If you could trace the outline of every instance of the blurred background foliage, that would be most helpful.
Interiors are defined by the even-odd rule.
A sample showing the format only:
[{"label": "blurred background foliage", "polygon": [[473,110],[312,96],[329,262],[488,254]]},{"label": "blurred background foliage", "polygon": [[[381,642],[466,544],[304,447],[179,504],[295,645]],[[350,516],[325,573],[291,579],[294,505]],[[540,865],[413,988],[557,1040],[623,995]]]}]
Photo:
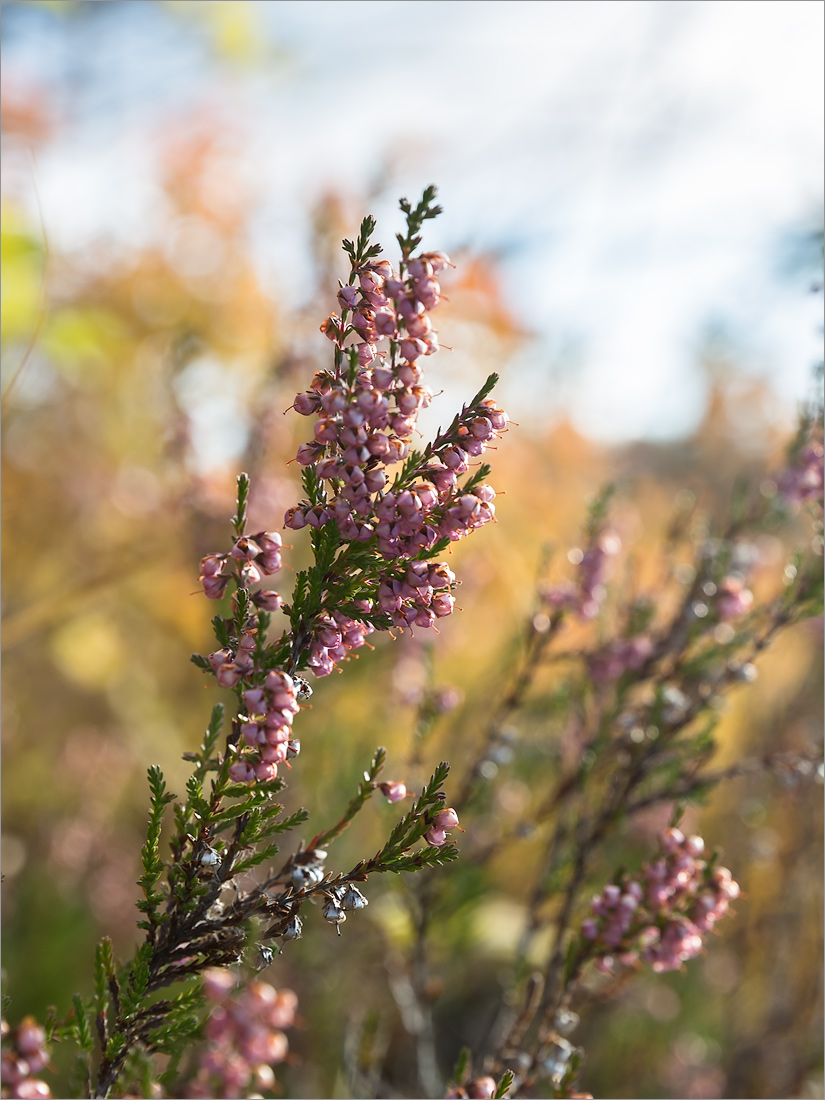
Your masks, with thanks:
[{"label": "blurred background foliage", "polygon": [[[357,194],[332,185],[312,210],[315,281],[303,308],[286,312],[276,286],[264,285],[250,252],[249,227],[258,196],[230,154],[206,106],[157,135],[168,231],[158,243],[119,249],[104,240],[81,254],[56,250],[41,219],[17,188],[29,159],[60,130],[59,104],[11,89],[3,98],[3,151],[20,170],[6,174],[2,224],[3,512],[3,963],[10,1018],[68,1010],[72,991],[89,989],[94,942],[107,933],[122,956],[134,945],[139,851],[147,810],[146,767],[157,762],[176,791],[188,775],[180,754],[195,747],[216,694],[187,656],[210,649],[212,606],[198,594],[197,562],[227,544],[235,475],[241,467],[252,475],[251,529],[280,528],[284,510],[301,495],[293,455],[308,422],[284,412],[329,352],[318,328],[345,268],[338,247],[383,193]],[[546,430],[512,428],[493,457],[499,524],[452,551],[462,609],[435,639],[383,639],[316,688],[312,709],[302,716],[303,751],[286,804],[308,806],[319,829],[344,807],[377,743],[389,747],[389,776],[415,787],[442,757],[458,770],[508,678],[548,545],[556,550],[552,570],[578,540],[586,503],[607,479],[619,484],[615,521],[632,561],[631,573],[615,583],[654,584],[658,547],[674,508],[691,493],[704,513],[724,517],[738,476],[759,483],[780,461],[788,435],[775,427],[771,392],[710,341],[698,366],[711,382],[703,421],[688,438],[608,449],[547,414]],[[822,1097],[822,800],[819,786],[792,776],[752,775],[721,787],[688,821],[721,851],[745,890],[736,918],[685,975],[641,976],[591,1005],[575,1038],[588,1051],[582,1083],[597,1096]],[[295,988],[306,1027],[290,1038],[297,1062],[278,1071],[286,1096],[348,1096],[339,1061],[361,1025],[387,1057],[387,1077],[402,1094],[413,1074],[403,1020],[403,956],[412,934],[396,881],[371,890],[369,909],[337,936],[317,918],[266,974],[273,984]],[[534,850],[528,838],[482,873],[460,863],[445,870],[454,904],[435,933],[437,979],[433,987],[442,1068],[447,1072],[461,1045],[484,1035],[518,938]],[[791,630],[761,661],[758,683],[735,690],[719,730],[719,764],[770,752],[807,751],[821,738],[821,622]],[[432,365],[430,386],[469,396],[493,368],[506,376],[529,334],[507,305],[494,257],[458,254],[438,321],[444,350]],[[564,677],[558,670],[541,677],[517,722],[522,748],[490,778],[488,800],[467,843],[491,839],[530,805],[555,751],[546,730]],[[235,64],[259,60],[259,46],[242,3],[169,4],[178,20],[203,20],[222,57]],[[332,862],[343,868],[376,849],[398,809],[376,803],[337,843]],[[602,874],[649,856],[662,815],[628,824],[606,853]],[[431,685],[457,688],[463,701],[418,745],[413,701]],[[770,590],[787,549],[777,533],[758,543],[757,587]],[[286,561],[293,570],[305,563],[308,540],[298,533]],[[435,402],[435,420],[452,416],[443,399]]]}]

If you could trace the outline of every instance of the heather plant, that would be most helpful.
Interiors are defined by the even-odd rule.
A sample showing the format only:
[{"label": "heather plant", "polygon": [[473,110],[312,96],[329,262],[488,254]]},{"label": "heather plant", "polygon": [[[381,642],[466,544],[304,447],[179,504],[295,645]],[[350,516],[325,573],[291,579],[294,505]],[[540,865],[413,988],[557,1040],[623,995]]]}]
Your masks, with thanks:
[{"label": "heather plant", "polygon": [[[83,1090],[100,1097],[151,1079],[150,1057],[161,1052],[172,1060],[160,1078],[166,1086],[176,1079],[183,1050],[201,1030],[199,1010],[212,1002],[205,1033],[211,1044],[189,1085],[191,1095],[234,1095],[266,1080],[266,1068],[283,1058],[295,1007],[293,994],[256,982],[232,998],[233,979],[218,968],[241,962],[254,923],[258,956],[267,965],[280,944],[303,936],[303,905],[318,902],[323,918],[337,929],[369,901],[359,888],[372,874],[410,872],[447,863],[458,855],[447,835],[459,822],[442,789],[450,768],[442,762],[377,853],[342,873],[327,867],[328,847],[378,789],[387,751],[379,747],[344,815],[251,885],[243,875],[278,856],[277,837],[305,823],[309,813],[302,809],[285,817],[275,797],[285,784],[278,772],[302,751],[292,724],[313,690],[299,672],[325,677],[378,630],[428,629],[453,611],[455,574],[439,556],[454,542],[494,518],[494,490],[486,482],[489,466],[469,466],[506,427],[507,416],[488,396],[497,378],[493,375],[436,439],[419,452],[410,445],[418,413],[433,397],[422,381],[421,358],[439,349],[429,315],[442,297],[436,276],[450,261],[443,253],[416,253],[423,223],[441,212],[429,187],[416,207],[402,200],[407,232],[399,234],[400,260],[396,271],[371,241],[375,220],[365,218],[356,242],[344,241],[351,273],[338,292],[342,315],[332,314],[320,327],[334,344],[333,368],[316,374],[311,389],[295,398],[296,411],[315,417],[314,440],[298,449],[307,499],[288,511],[285,526],[310,529],[314,565],[297,573],[289,604],[276,591],[255,586],[281,569],[282,539],[276,531],[246,532],[249,476],[240,474],[230,550],[204,556],[199,575],[205,597],[230,604],[213,622],[218,649],[192,660],[222,687],[234,689],[237,705],[223,741],[224,707],[216,704],[200,750],[186,755],[194,767],[182,802],[169,792],[159,767],[150,768],[151,807],[140,882],[143,941],[130,963],[117,964],[108,939],[97,949],[94,1000],[76,997],[72,1021],[54,1029],[54,1037],[72,1037],[87,1053]],[[3,1080],[17,1095],[45,1094],[19,1055],[23,1035],[37,1030],[41,1064],[45,1064],[40,1033],[34,1024],[18,1028]],[[167,809],[173,802],[175,824],[168,861],[161,857],[161,836]],[[385,780],[379,787],[390,803],[405,797],[404,784]],[[271,616],[282,610],[290,625],[271,640]],[[157,995],[170,986],[178,991],[170,998]]]},{"label": "heather plant", "polygon": [[[330,366],[317,372],[292,407],[311,426],[297,453],[305,496],[283,516],[284,529],[309,532],[310,564],[295,574],[289,592],[270,578],[285,574],[288,548],[278,530],[249,528],[250,478],[241,473],[228,542],[203,556],[198,574],[203,596],[216,603],[215,649],[191,659],[214,686],[232,693],[233,708],[215,705],[181,799],[169,791],[159,767],[149,768],[151,804],[139,883],[142,943],[122,964],[105,938],[96,952],[93,996],[76,996],[71,1016],[4,1028],[3,1095],[48,1097],[49,1042],[79,1045],[77,1096],[252,1096],[280,1089],[276,1076],[290,1059],[287,1032],[300,1022],[301,1005],[277,971],[301,938],[348,936],[347,920],[365,920],[372,877],[395,873],[413,936],[391,959],[390,987],[415,1050],[415,1095],[466,1097],[577,1096],[588,1050],[574,1041],[587,1012],[637,975],[682,970],[695,960],[741,891],[734,876],[684,820],[714,787],[748,771],[811,778],[822,763],[818,753],[773,754],[712,768],[720,703],[727,693],[756,679],[760,654],[787,628],[822,609],[822,409],[808,410],[784,466],[754,489],[738,488],[730,515],[716,524],[693,507],[679,509],[664,539],[655,582],[635,583],[615,515],[620,492],[609,487],[592,502],[566,577],[549,564],[535,585],[535,605],[486,689],[484,722],[464,728],[460,692],[430,680],[406,696],[416,709],[411,753],[385,776],[388,751],[378,747],[341,817],[307,828],[309,809],[286,811],[277,799],[331,746],[301,742],[302,712],[324,708],[325,678],[345,667],[382,632],[417,650],[456,607],[457,574],[443,558],[455,543],[496,517],[489,466],[478,461],[507,427],[508,417],[491,397],[495,374],[425,447],[414,442],[417,416],[435,397],[423,381],[423,362],[439,348],[431,316],[443,297],[439,277],[451,263],[442,252],[420,252],[423,225],[440,212],[430,187],[417,205],[401,201],[406,223],[395,268],[373,242],[374,219],[365,218],[356,241],[343,241],[350,271],[321,330],[332,345]],[[483,879],[502,860],[515,868],[524,845],[535,855],[521,884],[526,916],[487,1024],[452,1065],[438,1043],[437,974],[457,924],[483,898]],[[342,1063],[352,1096],[398,1095],[391,1061],[370,1038],[368,1018],[354,1016]],[[376,794],[393,808],[394,823],[377,851],[335,869],[334,844]],[[758,554],[758,534],[790,527],[804,511],[815,526],[772,581]],[[660,810],[668,819],[629,866],[615,860],[619,843],[633,821]],[[447,715],[456,723],[458,778],[429,754]],[[507,775],[530,776],[530,796],[514,808],[496,800]]]},{"label": "heather plant", "polygon": [[[420,1010],[427,1012],[429,939],[448,912],[479,901],[477,872],[504,858],[514,864],[519,845],[534,848],[533,876],[519,886],[529,899],[511,969],[486,1026],[458,1061],[447,1096],[585,1096],[575,1090],[585,1051],[570,1040],[581,1020],[575,1009],[612,998],[633,973],[681,970],[706,949],[706,940],[740,894],[740,886],[699,835],[686,835],[677,827],[685,810],[706,800],[716,786],[761,770],[792,784],[822,777],[822,747],[740,760],[726,768],[710,768],[725,694],[757,680],[759,656],[790,626],[822,611],[823,413],[818,399],[804,414],[784,466],[754,489],[740,483],[729,516],[716,527],[693,506],[679,509],[667,533],[657,583],[646,591],[626,569],[623,585],[616,584],[623,544],[611,519],[612,487],[592,502],[581,545],[568,551],[573,577],[540,580],[511,675],[503,681],[487,726],[452,800],[468,831],[461,858],[477,875],[461,880],[460,871],[444,884],[418,883],[413,904],[417,934],[409,972]],[[533,789],[529,805],[486,840],[495,788],[522,756],[535,763],[537,744],[521,737],[520,722],[529,729],[537,684],[550,668],[560,669],[538,707],[540,744],[550,741],[553,767]],[[618,868],[605,886],[601,869],[616,840],[636,819],[663,811],[672,817],[640,871]],[[769,582],[758,549],[759,536],[783,526],[805,506],[814,528]],[[433,1029],[421,1028],[418,1040],[432,1043]],[[759,582],[766,596],[758,601],[750,585]],[[549,931],[549,951],[537,947]],[[577,643],[563,643],[579,627]]]}]

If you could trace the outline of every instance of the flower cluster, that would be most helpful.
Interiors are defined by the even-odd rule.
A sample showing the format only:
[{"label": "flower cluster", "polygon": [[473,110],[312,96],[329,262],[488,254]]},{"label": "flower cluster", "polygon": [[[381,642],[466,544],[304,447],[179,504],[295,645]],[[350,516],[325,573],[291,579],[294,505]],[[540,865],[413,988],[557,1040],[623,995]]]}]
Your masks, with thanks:
[{"label": "flower cluster", "polygon": [[296,396],[294,409],[305,416],[315,415],[314,440],[299,447],[297,459],[330,488],[322,503],[306,501],[288,510],[284,525],[296,529],[334,521],[344,542],[369,542],[374,536],[378,550],[386,560],[412,559],[444,538],[455,540],[493,518],[495,491],[482,483],[465,490],[457,480],[507,426],[507,414],[485,395],[464,408],[447,433],[441,434],[422,459],[390,483],[388,467],[407,458],[418,414],[431,403],[432,391],[423,384],[419,359],[438,350],[438,340],[428,315],[442,297],[437,276],[450,261],[442,252],[431,252],[402,262],[398,275],[387,261],[371,261],[353,267],[350,284],[338,291],[343,316],[331,315],[321,328],[336,343],[336,371],[317,373],[309,390]]},{"label": "flower cluster", "polygon": [[746,614],[752,609],[754,602],[753,592],[746,587],[743,579],[736,575],[731,575],[724,578],[717,587],[715,598],[715,610],[719,620],[726,621],[737,619]]},{"label": "flower cluster", "polygon": [[578,569],[575,581],[541,586],[540,595],[553,610],[565,610],[573,612],[584,620],[595,619],[606,594],[605,584],[610,574],[610,560],[621,551],[621,540],[615,532],[609,529],[600,529],[594,532],[585,551],[572,550],[567,557]]},{"label": "flower cluster", "polygon": [[[316,618],[307,663],[315,676],[322,677],[330,674],[336,663],[345,658],[350,652],[363,646],[367,636],[373,632],[374,628],[370,623],[354,618],[339,610],[323,612]],[[372,611],[372,602],[367,600],[358,600],[355,608],[364,612]]]},{"label": "flower cluster", "polygon": [[[213,553],[205,556],[200,563],[200,581],[206,596],[211,599],[221,599],[230,580],[235,574],[241,587],[245,587],[279,571],[282,565],[281,556],[282,539],[278,533],[265,531],[251,536],[243,536],[236,539],[232,549],[228,554]],[[257,605],[267,611],[277,610],[282,604],[277,593],[265,591],[256,593],[254,598]]]},{"label": "flower cluster", "polygon": [[455,606],[455,599],[449,590],[455,582],[455,573],[443,562],[434,563],[411,561],[403,575],[384,579],[379,586],[378,603],[381,610],[389,614],[394,624],[400,628],[416,626],[427,628],[433,625],[436,619],[450,614]]},{"label": "flower cluster", "polygon": [[591,656],[588,663],[591,676],[598,683],[615,681],[626,672],[639,670],[651,656],[654,650],[654,642],[648,635],[642,634],[631,637],[614,639],[599,651]]},{"label": "flower cluster", "polygon": [[430,827],[424,835],[424,839],[427,844],[436,847],[443,845],[447,838],[447,832],[459,826],[459,818],[454,808],[446,808],[436,813],[430,823]]},{"label": "flower cluster", "polygon": [[778,490],[788,501],[796,503],[817,503],[821,512],[823,505],[823,458],[824,454],[822,425],[821,420],[811,425],[787,468],[783,471],[778,480]]},{"label": "flower cluster", "polygon": [[335,925],[340,936],[340,925],[347,920],[347,911],[353,911],[365,908],[368,904],[368,900],[360,890],[351,883],[330,887],[322,908],[322,914],[325,920]]},{"label": "flower cluster", "polygon": [[209,1048],[200,1062],[197,1077],[190,1083],[188,1095],[198,1098],[211,1097],[235,1097],[244,1095],[249,1088],[271,1090],[275,1082],[272,1066],[283,1061],[288,1052],[288,1041],[282,1030],[294,1024],[297,999],[291,990],[278,991],[263,981],[253,981],[235,995],[235,978],[225,969],[214,968],[203,972],[203,986],[207,1001],[213,1005],[206,1027]]},{"label": "flower cluster", "polygon": [[277,765],[300,753],[300,743],[291,737],[293,717],[299,712],[298,689],[293,678],[281,670],[272,670],[266,674],[263,687],[253,687],[244,691],[242,696],[246,711],[246,720],[243,725],[243,739],[248,747],[257,750],[257,759],[246,756],[233,763],[229,770],[231,778],[237,782],[267,781],[277,777]]},{"label": "flower cluster", "polygon": [[596,958],[598,968],[609,973],[617,960],[622,965],[632,965],[641,959],[658,972],[679,969],[684,962],[697,956],[702,948],[703,937],[728,910],[729,902],[739,896],[739,887],[725,867],[712,867],[702,858],[704,843],[699,836],[686,837],[679,829],[671,828],[663,836],[661,857],[644,867],[639,877],[624,875],[620,883],[609,884],[592,901],[592,916],[582,923],[581,932],[586,944],[587,957]]},{"label": "flower cluster", "polygon": [[[234,582],[233,619],[215,619],[220,648],[196,662],[214,674],[219,685],[236,691],[244,706],[242,746],[229,774],[236,782],[270,781],[293,750],[291,726],[303,693],[295,690],[295,672],[307,668],[317,677],[327,676],[377,629],[430,628],[454,610],[456,577],[446,563],[433,560],[447,545],[495,518],[495,490],[485,482],[488,466],[470,472],[470,464],[507,428],[508,416],[488,395],[497,379],[494,374],[442,433],[420,453],[410,449],[418,415],[434,395],[422,382],[421,360],[439,347],[429,315],[442,297],[438,276],[451,261],[440,251],[413,256],[422,222],[440,212],[430,187],[415,210],[402,199],[409,233],[399,237],[402,255],[396,271],[388,261],[376,259],[381,247],[369,243],[375,221],[365,218],[357,245],[344,241],[351,268],[349,282],[337,293],[342,315],[330,315],[320,328],[335,345],[333,368],[315,373],[310,389],[294,398],[296,412],[315,419],[313,440],[297,449],[308,499],[287,510],[285,527],[312,529],[315,565],[298,576],[290,606],[274,590],[255,591],[255,584],[281,569],[282,539],[273,531],[243,534],[249,479],[241,474],[233,546],[227,554],[209,553],[201,560],[200,581],[207,598],[220,599]],[[266,642],[267,614],[283,608],[292,624],[277,643]],[[391,478],[390,467],[401,461],[404,466]]]},{"label": "flower cluster", "polygon": [[48,1066],[49,1058],[46,1048],[46,1034],[44,1029],[38,1025],[33,1017],[25,1017],[12,1034],[6,1021],[2,1020],[2,1032],[3,1048],[0,1066],[0,1080],[2,1084],[2,1096],[10,1098],[25,1098],[29,1100],[44,1100],[52,1095],[48,1085],[36,1076]]}]

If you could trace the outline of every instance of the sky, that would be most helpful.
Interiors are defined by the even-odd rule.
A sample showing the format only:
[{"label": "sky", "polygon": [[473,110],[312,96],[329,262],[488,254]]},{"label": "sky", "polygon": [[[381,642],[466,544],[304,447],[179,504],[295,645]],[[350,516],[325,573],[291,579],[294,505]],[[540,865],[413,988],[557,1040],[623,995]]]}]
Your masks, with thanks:
[{"label": "sky", "polygon": [[[538,407],[569,416],[580,430],[605,442],[675,438],[693,429],[703,411],[708,378],[696,366],[704,348],[722,349],[742,370],[769,379],[777,393],[776,416],[790,422],[821,354],[822,298],[809,292],[817,265],[799,261],[805,239],[823,227],[823,15],[819,0],[461,0],[342,3],[338,0],[163,4],[150,0],[101,0],[55,14],[47,5],[6,3],[2,33],[3,71],[29,87],[46,86],[61,105],[62,126],[36,160],[37,191],[51,240],[77,252],[107,235],[128,248],[168,230],[159,194],[156,133],[171,120],[209,103],[241,129],[237,163],[262,198],[249,230],[264,284],[297,306],[309,288],[308,246],[311,203],[332,186],[367,194],[382,175],[387,196],[414,195],[435,181],[445,212],[437,227],[439,246],[496,256],[509,306],[534,337],[504,372],[502,395],[517,416],[529,418]],[[374,208],[383,240],[398,229],[395,197]]]}]

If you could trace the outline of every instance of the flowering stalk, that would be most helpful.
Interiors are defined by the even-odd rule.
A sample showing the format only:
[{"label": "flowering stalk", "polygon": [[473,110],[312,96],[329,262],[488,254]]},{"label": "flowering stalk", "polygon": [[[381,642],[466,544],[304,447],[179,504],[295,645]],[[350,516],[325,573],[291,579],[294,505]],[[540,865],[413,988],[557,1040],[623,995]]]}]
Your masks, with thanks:
[{"label": "flowering stalk", "polygon": [[[76,999],[74,1015],[64,1029],[84,1049],[90,1096],[107,1097],[126,1074],[144,1073],[154,1051],[172,1055],[164,1080],[172,1081],[184,1047],[202,1033],[201,1009],[212,1006],[205,1034],[211,1045],[190,1082],[189,1096],[229,1095],[272,1081],[270,1067],[286,1054],[283,1029],[294,1019],[295,998],[256,981],[235,996],[225,968],[242,960],[251,923],[258,931],[260,957],[271,962],[277,945],[303,935],[302,908],[308,900],[320,901],[322,916],[340,932],[346,918],[369,903],[359,888],[372,873],[411,871],[443,864],[458,855],[446,834],[459,823],[441,790],[450,768],[443,762],[377,853],[341,873],[326,867],[329,846],[376,791],[387,753],[380,748],[345,814],[250,887],[240,876],[277,856],[279,836],[307,820],[305,809],[284,817],[274,797],[285,785],[278,769],[298,757],[302,746],[293,725],[312,689],[300,672],[322,677],[364,645],[373,631],[428,629],[454,609],[455,574],[439,557],[451,543],[493,519],[495,491],[486,482],[489,466],[469,466],[506,427],[507,416],[489,397],[496,375],[421,452],[410,445],[418,414],[433,398],[423,381],[422,360],[439,348],[430,316],[442,297],[437,276],[451,263],[441,252],[417,253],[422,225],[440,212],[429,187],[417,207],[401,201],[406,220],[397,267],[377,258],[382,249],[371,241],[375,220],[365,217],[357,242],[343,241],[351,271],[337,294],[342,314],[329,316],[320,327],[333,344],[333,361],[294,402],[295,411],[314,419],[313,439],[298,449],[306,498],[287,511],[285,526],[310,529],[313,565],[298,573],[289,603],[266,583],[282,569],[283,540],[276,530],[247,532],[248,476],[239,475],[231,547],[202,559],[199,578],[206,598],[229,601],[229,612],[212,620],[218,647],[206,657],[194,655],[193,662],[236,697],[236,707],[223,743],[224,707],[216,705],[199,751],[185,756],[194,766],[182,801],[168,791],[160,768],[150,768],[151,805],[140,881],[143,942],[129,964],[117,965],[108,939],[97,950],[95,999]],[[40,1095],[33,1052],[26,1065],[16,1054],[3,1061],[11,1095]],[[162,859],[160,840],[166,809],[173,802],[175,825],[170,860]],[[379,785],[391,803],[407,795],[405,784],[387,780]],[[270,641],[271,618],[282,610],[290,625]],[[183,991],[161,998],[160,991],[170,986]]]},{"label": "flowering stalk", "polygon": [[[719,770],[707,768],[715,749],[713,734],[722,697],[733,688],[756,679],[758,657],[786,627],[820,612],[822,605],[821,493],[806,495],[800,502],[814,514],[814,534],[808,553],[796,552],[784,568],[779,594],[758,602],[750,578],[756,563],[753,539],[763,528],[772,531],[800,498],[764,490],[735,504],[730,523],[717,534],[695,523],[692,564],[669,565],[685,546],[672,533],[666,553],[668,583],[680,597],[661,601],[645,593],[611,599],[610,580],[622,546],[608,513],[609,491],[598,497],[591,508],[582,548],[570,552],[573,580],[538,585],[539,604],[528,620],[522,659],[504,683],[483,737],[469,761],[454,804],[469,830],[462,861],[481,868],[527,838],[540,840],[543,852],[533,885],[511,985],[504,992],[499,1019],[477,1051],[478,1066],[493,1081],[507,1068],[515,1075],[508,1095],[531,1095],[544,1079],[554,1096],[572,1096],[581,1055],[567,1038],[578,1019],[568,1008],[586,961],[608,970],[648,961],[655,971],[677,968],[700,949],[703,937],[739,890],[728,872],[701,859],[701,842],[672,830],[665,839],[665,854],[636,879],[619,875],[603,894],[576,936],[577,919],[595,862],[623,821],[653,807],[699,801],[718,783],[759,769],[802,778],[821,772],[821,755],[770,753]],[[565,675],[549,728],[542,731],[559,745],[552,758],[561,764],[546,787],[538,786],[529,810],[491,840],[475,838],[474,820],[490,812],[495,778],[519,752],[518,712],[527,704],[538,673],[552,663],[563,664]],[[421,933],[410,956],[410,974],[418,974],[419,1007],[426,1005],[428,934],[463,903],[447,882],[435,891],[420,879],[412,914]],[[810,471],[822,425],[821,412],[807,417],[784,470],[807,470],[806,485],[817,480]],[[599,637],[575,650],[558,646],[569,621],[598,622]],[[554,946],[541,969],[525,983],[528,955],[539,934],[552,928]],[[798,484],[780,470],[772,484]],[[510,1008],[524,998],[520,1013]]]},{"label": "flowering stalk", "polygon": [[569,963],[566,978],[569,984],[587,961],[594,960],[598,969],[611,974],[616,965],[632,966],[640,962],[650,963],[655,972],[681,969],[685,962],[697,956],[701,950],[703,937],[728,910],[729,902],[739,896],[740,889],[728,869],[703,860],[704,842],[701,837],[685,835],[673,826],[662,837],[662,853],[656,861],[644,867],[640,876],[622,875],[619,882],[610,884],[591,902],[592,915],[581,924],[581,944]]}]

